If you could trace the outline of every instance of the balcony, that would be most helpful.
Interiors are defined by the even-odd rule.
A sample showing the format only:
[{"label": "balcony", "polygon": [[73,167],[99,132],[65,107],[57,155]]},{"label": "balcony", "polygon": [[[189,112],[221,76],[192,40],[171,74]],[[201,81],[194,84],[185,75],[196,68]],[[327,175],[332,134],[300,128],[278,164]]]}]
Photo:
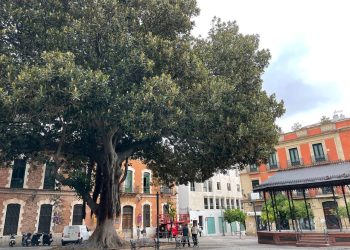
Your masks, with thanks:
[{"label": "balcony", "polygon": [[329,162],[329,159],[327,155],[323,155],[321,156],[317,156],[319,157],[313,156],[311,158],[313,166],[314,165],[325,163]]},{"label": "balcony", "polygon": [[129,187],[131,186],[122,185],[119,190],[121,194],[135,194],[139,193],[139,186],[135,186]]},{"label": "balcony", "polygon": [[254,165],[247,166],[249,167],[247,168],[249,172],[254,173],[255,172],[259,172],[259,171],[258,167],[254,164]]},{"label": "balcony", "polygon": [[173,189],[168,187],[162,186],[160,188],[160,193],[162,194],[166,194],[173,195]]},{"label": "balcony", "polygon": [[279,167],[279,162],[270,162],[272,163],[268,163],[268,166],[270,170],[278,169]]},{"label": "balcony", "polygon": [[298,159],[300,160],[295,160],[293,161],[289,160],[288,163],[288,167],[295,167],[304,166],[304,163],[302,158]]}]

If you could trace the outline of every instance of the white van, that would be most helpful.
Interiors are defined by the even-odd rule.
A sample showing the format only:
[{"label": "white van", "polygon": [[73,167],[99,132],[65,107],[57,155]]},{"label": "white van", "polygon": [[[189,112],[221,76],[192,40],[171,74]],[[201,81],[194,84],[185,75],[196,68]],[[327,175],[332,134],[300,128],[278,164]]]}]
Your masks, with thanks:
[{"label": "white van", "polygon": [[88,228],[87,229],[86,225],[74,225],[70,226],[65,226],[62,235],[62,239],[61,241],[63,246],[69,243],[81,243],[84,241],[89,239],[90,235]]}]

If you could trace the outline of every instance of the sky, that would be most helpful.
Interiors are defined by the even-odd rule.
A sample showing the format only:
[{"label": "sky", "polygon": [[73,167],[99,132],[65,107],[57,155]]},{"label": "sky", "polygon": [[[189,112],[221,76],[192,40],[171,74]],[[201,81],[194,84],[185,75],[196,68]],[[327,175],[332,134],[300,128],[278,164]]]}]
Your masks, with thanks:
[{"label": "sky", "polygon": [[290,132],[293,124],[298,122],[304,126],[310,125],[319,122],[322,115],[331,118],[336,111],[350,118],[350,13],[350,1],[346,0],[230,0],[196,0],[201,11],[198,17],[194,19],[196,25],[192,35],[206,37],[211,25],[211,20],[215,16],[224,21],[236,21],[242,34],[260,34],[260,48],[269,49],[272,57],[270,63],[263,76],[263,89],[270,94],[275,93],[278,99],[284,101],[286,110],[285,114],[277,120],[277,124],[282,128],[283,132]]}]

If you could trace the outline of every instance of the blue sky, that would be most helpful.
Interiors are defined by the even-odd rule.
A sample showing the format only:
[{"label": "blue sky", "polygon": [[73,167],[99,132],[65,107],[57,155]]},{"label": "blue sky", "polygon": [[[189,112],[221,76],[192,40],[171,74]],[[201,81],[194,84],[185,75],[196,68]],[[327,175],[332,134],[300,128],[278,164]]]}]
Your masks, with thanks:
[{"label": "blue sky", "polygon": [[194,35],[201,35],[205,37],[210,28],[212,18],[216,16],[225,21],[237,21],[241,32],[245,34],[260,34],[260,47],[270,49],[272,56],[270,64],[263,76],[264,81],[263,88],[270,93],[276,93],[278,99],[284,99],[286,110],[285,115],[276,122],[286,132],[290,131],[293,124],[298,122],[305,126],[318,122],[323,115],[332,117],[335,110],[341,110],[344,115],[350,116],[350,79],[349,75],[350,59],[350,1],[344,0],[304,0],[197,0],[201,13],[195,20],[196,26],[193,32]]}]

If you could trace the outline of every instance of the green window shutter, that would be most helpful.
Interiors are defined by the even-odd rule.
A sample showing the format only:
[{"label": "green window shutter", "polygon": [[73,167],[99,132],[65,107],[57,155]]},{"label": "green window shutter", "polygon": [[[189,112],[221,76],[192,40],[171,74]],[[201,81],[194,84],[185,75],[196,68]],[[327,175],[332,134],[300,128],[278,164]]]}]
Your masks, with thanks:
[{"label": "green window shutter", "polygon": [[145,174],[144,172],[143,183],[143,192],[147,194],[151,193],[150,192],[150,174],[146,172]]},{"label": "green window shutter", "polygon": [[125,192],[131,193],[132,191],[132,176],[133,172],[130,170],[128,170],[128,171],[125,183]]}]

